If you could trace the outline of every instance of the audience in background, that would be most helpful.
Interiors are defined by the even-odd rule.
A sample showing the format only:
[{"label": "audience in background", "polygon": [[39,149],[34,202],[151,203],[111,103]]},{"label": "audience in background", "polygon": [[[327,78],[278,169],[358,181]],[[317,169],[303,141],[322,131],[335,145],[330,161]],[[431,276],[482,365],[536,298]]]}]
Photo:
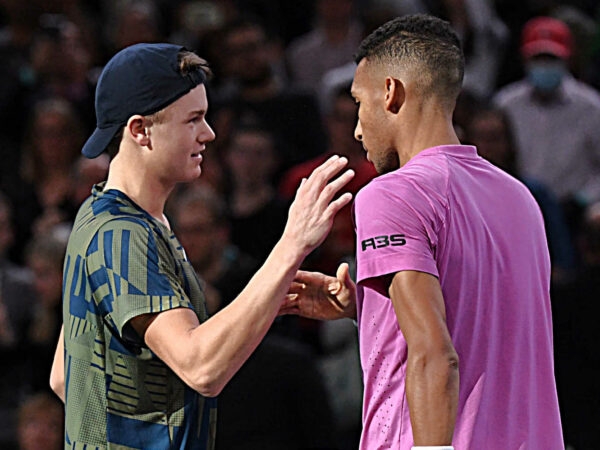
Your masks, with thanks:
[{"label": "audience in background", "polygon": [[32,233],[39,233],[58,223],[72,220],[71,215],[72,211],[68,204],[71,191],[73,165],[79,156],[85,134],[85,130],[71,103],[63,98],[56,97],[41,101],[34,106],[26,137],[23,143],[22,166],[22,177],[34,195],[41,210],[32,225]]},{"label": "audience in background", "polygon": [[272,133],[280,137],[283,143],[279,150],[280,172],[295,164],[320,154],[325,150],[326,141],[316,97],[310,92],[290,88],[283,72],[283,59],[275,41],[268,36],[262,26],[257,22],[242,19],[225,26],[221,36],[222,40],[221,52],[224,57],[222,62],[224,77],[229,80],[231,86],[219,95],[211,113],[216,132],[224,141],[229,138],[237,123],[259,122]]},{"label": "audience in background", "polygon": [[26,268],[11,261],[9,255],[14,242],[12,211],[12,206],[6,196],[0,192],[0,358],[3,368],[0,372],[0,424],[0,448],[5,449],[13,448],[16,435],[16,411],[19,404],[31,390],[30,373],[27,361],[31,356],[25,351],[27,342],[27,331],[31,323],[34,310],[35,298],[32,275]]},{"label": "audience in background", "polygon": [[310,90],[316,93],[323,76],[328,71],[353,61],[353,56],[363,36],[363,27],[357,16],[354,0],[316,0],[315,26],[311,31],[293,40],[287,48],[287,63],[292,83],[299,87]]},{"label": "audience in background", "polygon": [[213,314],[229,304],[242,290],[259,267],[257,260],[242,251],[231,242],[231,226],[225,201],[214,189],[205,185],[194,185],[177,193],[169,205],[169,209],[175,232],[186,252],[187,257],[202,280],[206,283],[207,302],[209,314]]},{"label": "audience in background", "polygon": [[232,242],[242,250],[262,263],[282,232],[286,221],[288,204],[279,197],[274,185],[274,179],[280,164],[280,145],[276,136],[267,129],[258,124],[238,125],[229,135],[227,147],[223,149],[228,182],[226,198],[229,209]]},{"label": "audience in background", "polygon": [[[7,426],[0,434],[0,448],[17,448],[16,406],[47,382],[46,363],[54,354],[31,342],[55,339],[57,319],[52,317],[61,266],[58,255],[32,256],[33,250],[53,242],[56,224],[65,229],[92,185],[105,177],[109,159],[80,160],[81,140],[95,124],[93,94],[100,67],[119,49],[134,42],[169,41],[186,45],[207,58],[215,73],[209,88],[211,107],[207,114],[219,137],[204,155],[202,181],[177,193],[172,210],[174,226],[214,300],[214,311],[224,307],[284,224],[286,208],[303,176],[330,153],[345,154],[357,174],[351,190],[356,191],[375,175],[360,146],[353,138],[357,109],[346,92],[355,68],[351,58],[362,35],[395,14],[426,12],[448,19],[461,36],[466,58],[465,88],[454,120],[463,142],[477,145],[480,154],[523,181],[533,192],[544,215],[553,265],[553,297],[557,379],[567,444],[578,450],[595,447],[598,404],[588,398],[598,398],[594,324],[597,292],[597,203],[600,197],[600,8],[595,1],[435,0],[302,0],[291,2],[268,0],[199,0],[53,1],[0,1],[0,161],[0,349],[3,366],[0,417]],[[297,420],[315,431],[312,442],[296,435],[297,442],[340,450],[356,448],[356,372],[339,370],[340,362],[351,367],[357,338],[350,323],[331,328],[281,318],[274,325],[271,338],[225,394],[220,418],[221,448],[251,448],[252,441],[265,449],[269,440],[285,450],[285,437],[269,435],[245,408],[244,419],[226,405],[260,378],[272,384],[270,376],[284,375],[299,384],[284,368],[268,367],[274,354],[294,367],[305,366],[308,381],[302,394],[314,404],[303,406],[333,428],[329,434],[299,410],[273,405],[274,416],[264,421],[292,432],[285,420]],[[341,260],[353,262],[353,232],[349,207],[340,213],[329,239],[305,262],[313,269],[328,271]],[[214,226],[210,243],[195,240],[195,228]],[[315,374],[314,363],[327,374],[324,386]],[[29,344],[41,358],[22,357]],[[38,295],[33,292],[33,272],[37,274]],[[289,403],[297,400],[274,391]]]},{"label": "audience in background", "polygon": [[30,241],[25,250],[25,258],[26,264],[33,276],[33,285],[36,297],[35,303],[32,307],[32,319],[27,330],[27,344],[34,377],[34,386],[40,389],[48,386],[48,376],[54,356],[54,351],[62,324],[62,276],[64,257],[68,238],[70,231],[70,224],[57,224],[47,229],[41,230]]},{"label": "audience in background", "polygon": [[[325,153],[289,169],[282,177],[279,184],[279,192],[282,198],[291,201],[302,179],[308,177],[310,173],[330,156],[334,154],[342,155],[348,158],[348,166],[355,171],[355,176],[346,186],[348,190],[354,194],[371,180],[376,174],[374,167],[366,158],[361,143],[354,139],[354,131],[358,109],[350,93],[350,84],[342,82],[333,90],[330,107],[324,120],[328,134],[328,148]],[[305,262],[305,267],[326,273],[334,273],[341,261],[354,255],[355,239],[350,204],[340,211],[334,220],[334,224],[330,233],[324,242]]]}]

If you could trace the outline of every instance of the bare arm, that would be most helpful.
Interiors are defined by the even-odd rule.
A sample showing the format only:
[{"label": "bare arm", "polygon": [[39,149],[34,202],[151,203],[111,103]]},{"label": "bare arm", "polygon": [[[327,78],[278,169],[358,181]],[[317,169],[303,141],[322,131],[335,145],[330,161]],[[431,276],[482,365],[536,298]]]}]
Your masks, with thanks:
[{"label": "bare arm", "polygon": [[64,325],[61,329],[56,348],[52,366],[50,376],[50,385],[55,394],[65,403],[65,386],[64,363]]},{"label": "bare arm", "polygon": [[314,171],[310,178],[302,183],[290,209],[288,221],[282,237],[263,265],[236,299],[229,305],[207,321],[200,325],[194,312],[186,308],[179,308],[154,315],[139,316],[131,321],[133,327],[145,340],[150,349],[169,366],[187,384],[205,396],[216,396],[250,355],[265,335],[279,311],[280,306],[297,271],[304,258],[323,241],[330,229],[335,214],[352,199],[347,193],[332,201],[334,195],[353,177],[353,172],[347,171],[335,180],[328,183],[348,162],[343,158],[332,158]]},{"label": "bare arm", "polygon": [[402,271],[394,275],[389,290],[390,295],[400,328],[407,342],[408,348],[408,358],[406,374],[406,391],[415,445],[451,445],[456,419],[459,383],[458,357],[451,340],[446,323],[445,305],[438,279],[427,273],[412,271]]}]

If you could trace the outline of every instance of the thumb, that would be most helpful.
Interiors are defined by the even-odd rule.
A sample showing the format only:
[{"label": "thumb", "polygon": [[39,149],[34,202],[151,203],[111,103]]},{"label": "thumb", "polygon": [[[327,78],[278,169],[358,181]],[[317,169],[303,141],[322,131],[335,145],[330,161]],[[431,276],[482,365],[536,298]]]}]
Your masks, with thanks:
[{"label": "thumb", "polygon": [[327,289],[330,295],[338,295],[342,290],[346,284],[349,271],[348,263],[342,263],[338,268],[336,274],[336,278],[331,278],[331,280],[328,284]]},{"label": "thumb", "polygon": [[351,289],[354,283],[350,275],[350,271],[348,263],[342,263],[338,268],[336,273],[336,277],[339,283],[339,288],[346,287],[344,288]]}]

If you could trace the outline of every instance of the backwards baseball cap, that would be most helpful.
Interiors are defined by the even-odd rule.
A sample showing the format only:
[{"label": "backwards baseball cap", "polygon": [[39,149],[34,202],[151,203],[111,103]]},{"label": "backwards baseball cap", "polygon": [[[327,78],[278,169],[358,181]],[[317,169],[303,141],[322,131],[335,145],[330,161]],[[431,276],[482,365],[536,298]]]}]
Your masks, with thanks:
[{"label": "backwards baseball cap", "polygon": [[95,158],[103,152],[116,134],[127,122],[132,115],[151,115],[161,110],[181,97],[206,80],[206,74],[200,67],[182,74],[179,68],[178,54],[186,48],[171,44],[150,44],[144,43],[130,46],[120,51],[110,59],[102,71],[97,84],[95,98],[96,128],[83,147],[82,154],[89,158]]},{"label": "backwards baseball cap", "polygon": [[568,25],[557,19],[549,17],[538,17],[532,19],[525,24],[522,34],[521,51],[522,55],[526,58],[541,54],[547,54],[555,56],[562,59],[568,59],[572,51],[572,35]]}]

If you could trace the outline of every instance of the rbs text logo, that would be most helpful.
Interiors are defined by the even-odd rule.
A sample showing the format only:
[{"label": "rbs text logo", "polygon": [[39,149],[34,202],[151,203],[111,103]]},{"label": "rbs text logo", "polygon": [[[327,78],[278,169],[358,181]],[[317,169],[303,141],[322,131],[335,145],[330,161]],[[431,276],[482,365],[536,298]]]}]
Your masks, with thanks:
[{"label": "rbs text logo", "polygon": [[361,243],[362,251],[366,251],[368,248],[377,249],[386,247],[391,246],[402,246],[406,244],[406,238],[404,234],[394,234],[388,235],[377,236],[367,239],[363,240]]}]

